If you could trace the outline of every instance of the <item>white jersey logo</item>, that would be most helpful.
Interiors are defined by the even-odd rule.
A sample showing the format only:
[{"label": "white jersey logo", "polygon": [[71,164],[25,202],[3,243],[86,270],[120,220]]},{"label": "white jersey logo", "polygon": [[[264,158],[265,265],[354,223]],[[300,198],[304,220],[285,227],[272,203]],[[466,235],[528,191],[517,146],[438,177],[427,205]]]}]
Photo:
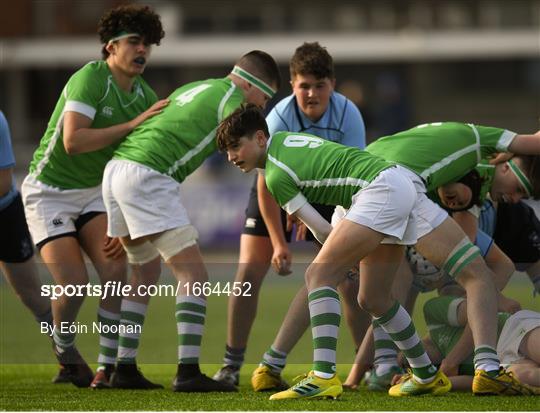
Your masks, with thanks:
[{"label": "white jersey logo", "polygon": [[102,110],[102,115],[103,115],[110,118],[111,117],[113,116],[113,107],[108,106],[104,106]]},{"label": "white jersey logo", "polygon": [[181,107],[188,103],[192,102],[196,95],[211,87],[211,85],[209,84],[203,84],[198,86],[183,93],[176,97],[176,104]]}]

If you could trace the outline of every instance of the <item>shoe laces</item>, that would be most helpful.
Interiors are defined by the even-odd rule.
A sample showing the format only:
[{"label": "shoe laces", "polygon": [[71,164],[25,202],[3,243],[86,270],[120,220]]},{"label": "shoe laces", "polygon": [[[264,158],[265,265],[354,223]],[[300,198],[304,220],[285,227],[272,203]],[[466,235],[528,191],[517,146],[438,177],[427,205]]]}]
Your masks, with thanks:
[{"label": "shoe laces", "polygon": [[397,384],[401,384],[410,379],[413,379],[412,369],[407,369],[407,372],[401,375],[401,376],[396,383]]},{"label": "shoe laces", "polygon": [[296,376],[293,380],[294,386],[293,384],[293,388],[299,387],[303,385],[312,381],[312,379],[314,378],[306,373],[301,375]]}]

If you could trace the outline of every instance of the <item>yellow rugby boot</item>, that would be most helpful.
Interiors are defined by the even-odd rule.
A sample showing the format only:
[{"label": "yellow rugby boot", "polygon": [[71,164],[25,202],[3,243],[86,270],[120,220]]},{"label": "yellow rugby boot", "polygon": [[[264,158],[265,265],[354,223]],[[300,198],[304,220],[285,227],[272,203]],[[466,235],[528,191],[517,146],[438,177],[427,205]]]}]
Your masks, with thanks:
[{"label": "yellow rugby boot", "polygon": [[476,370],[472,386],[473,395],[483,396],[481,395],[534,395],[540,394],[540,389],[535,388],[526,384],[521,383],[514,377],[512,372],[507,371],[501,367],[497,376],[491,377],[485,370]]},{"label": "yellow rugby boot", "polygon": [[336,374],[331,379],[324,379],[316,376],[312,370],[303,379],[285,391],[273,394],[269,400],[299,399],[297,398],[329,398],[336,399],[342,394],[343,390],[342,385]]},{"label": "yellow rugby boot", "polygon": [[433,381],[426,384],[421,383],[415,380],[411,371],[409,369],[409,372],[401,377],[398,383],[391,387],[388,392],[390,396],[398,397],[409,396],[416,396],[425,394],[440,395],[448,392],[451,388],[451,384],[449,380],[443,372],[438,370]]},{"label": "yellow rugby boot", "polygon": [[281,377],[280,373],[275,372],[271,370],[268,366],[263,365],[258,367],[253,371],[251,379],[251,383],[254,391],[258,392],[261,391],[279,391],[287,389],[289,386]]}]

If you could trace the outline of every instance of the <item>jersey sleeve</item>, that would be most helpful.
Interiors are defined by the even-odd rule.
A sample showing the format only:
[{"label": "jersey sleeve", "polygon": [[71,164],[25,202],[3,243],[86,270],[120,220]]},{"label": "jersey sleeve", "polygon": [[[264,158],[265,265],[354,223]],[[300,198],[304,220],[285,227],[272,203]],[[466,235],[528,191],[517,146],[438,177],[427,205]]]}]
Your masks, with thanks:
[{"label": "jersey sleeve", "polygon": [[366,145],[366,135],[364,122],[360,112],[356,105],[348,99],[346,104],[343,125],[344,139],[340,142],[344,145],[364,149]]},{"label": "jersey sleeve", "polygon": [[78,71],[71,77],[63,91],[66,102],[64,111],[70,111],[79,113],[93,120],[99,103],[104,95],[103,87],[106,85],[107,80],[100,74],[95,66],[90,63]]},{"label": "jersey sleeve", "polygon": [[299,188],[291,176],[277,166],[270,171],[266,169],[265,176],[265,181],[269,191],[278,203],[287,213],[292,214],[296,212],[300,208],[307,203],[307,200],[301,192]]},{"label": "jersey sleeve", "polygon": [[286,131],[290,130],[289,126],[285,122],[278,112],[277,107],[274,107],[268,115],[267,114],[266,120],[268,127],[270,135],[271,136],[279,131]]},{"label": "jersey sleeve", "polygon": [[0,169],[5,169],[13,167],[15,164],[15,160],[12,148],[9,127],[6,119],[3,113],[0,110]]},{"label": "jersey sleeve", "polygon": [[423,308],[423,311],[426,323],[429,326],[446,325],[454,327],[459,327],[457,313],[459,305],[466,300],[462,297],[448,296],[440,296],[431,299],[426,302]]},{"label": "jersey sleeve", "polygon": [[484,151],[488,154],[496,152],[507,152],[510,145],[517,134],[514,132],[507,130],[493,127],[489,127],[474,125],[477,131],[480,138],[480,143]]}]

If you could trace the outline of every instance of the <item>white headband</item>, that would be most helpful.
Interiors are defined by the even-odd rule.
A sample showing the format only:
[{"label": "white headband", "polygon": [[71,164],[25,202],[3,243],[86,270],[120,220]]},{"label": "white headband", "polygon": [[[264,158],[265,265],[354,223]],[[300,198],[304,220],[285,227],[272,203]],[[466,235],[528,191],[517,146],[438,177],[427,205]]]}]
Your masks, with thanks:
[{"label": "white headband", "polygon": [[136,36],[140,37],[140,34],[136,33],[131,33],[121,32],[120,34],[110,39],[107,43],[107,46],[115,41],[117,41],[126,38],[134,36]]}]

